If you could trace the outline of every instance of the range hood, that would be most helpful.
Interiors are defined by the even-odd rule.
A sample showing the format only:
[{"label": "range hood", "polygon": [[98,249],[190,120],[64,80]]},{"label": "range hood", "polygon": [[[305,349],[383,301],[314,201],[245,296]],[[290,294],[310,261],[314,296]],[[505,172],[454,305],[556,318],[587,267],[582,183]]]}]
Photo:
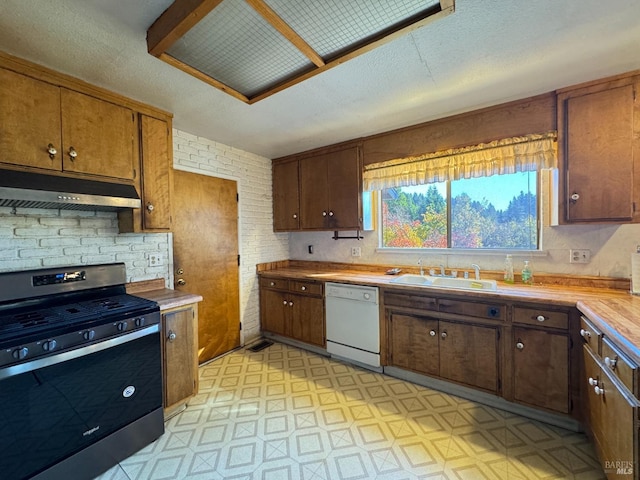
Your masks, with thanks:
[{"label": "range hood", "polygon": [[133,186],[106,182],[10,170],[0,170],[0,207],[43,208],[77,210],[92,210],[115,211],[127,208],[141,208],[141,202],[140,197]]}]

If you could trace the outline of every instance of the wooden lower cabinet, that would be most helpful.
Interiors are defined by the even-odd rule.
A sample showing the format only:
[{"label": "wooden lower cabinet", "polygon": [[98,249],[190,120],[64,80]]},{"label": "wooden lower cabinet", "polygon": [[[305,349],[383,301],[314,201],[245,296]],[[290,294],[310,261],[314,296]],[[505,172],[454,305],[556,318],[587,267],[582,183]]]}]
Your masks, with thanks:
[{"label": "wooden lower cabinet", "polygon": [[516,327],[513,331],[513,383],[514,401],[562,413],[570,413],[570,396],[569,385],[570,363],[570,340],[567,334],[544,330]]},{"label": "wooden lower cabinet", "polygon": [[638,400],[622,385],[613,376],[599,361],[597,357],[586,344],[583,348],[583,397],[586,420],[594,440],[598,454],[608,479],[639,479],[638,464],[638,415],[639,407]]},{"label": "wooden lower cabinet", "polygon": [[189,399],[197,394],[198,390],[197,304],[191,304],[162,311],[163,345],[164,389],[164,403],[165,419],[180,411],[185,407]]},{"label": "wooden lower cabinet", "polygon": [[302,342],[321,347],[325,347],[325,332],[324,301],[322,295],[322,284],[311,282],[292,282],[262,278],[260,293],[260,309],[261,327],[263,331],[291,338]]},{"label": "wooden lower cabinet", "polygon": [[448,321],[408,314],[391,312],[389,316],[390,322],[391,365],[431,376],[436,376],[459,383],[495,393],[499,391],[498,334],[498,327]]}]

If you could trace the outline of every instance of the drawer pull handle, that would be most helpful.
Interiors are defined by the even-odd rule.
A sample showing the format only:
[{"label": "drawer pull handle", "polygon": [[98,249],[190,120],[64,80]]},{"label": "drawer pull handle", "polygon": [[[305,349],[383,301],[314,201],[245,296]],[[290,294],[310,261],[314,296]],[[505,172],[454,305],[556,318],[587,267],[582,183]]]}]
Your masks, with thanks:
[{"label": "drawer pull handle", "polygon": [[591,334],[588,330],[582,329],[580,330],[580,334],[583,338],[588,340],[591,336]]},{"label": "drawer pull handle", "polygon": [[588,381],[589,385],[593,386],[597,386],[598,384],[598,380],[593,378],[594,377],[589,377]]},{"label": "drawer pull handle", "polygon": [[302,291],[306,291],[307,289],[307,287],[306,286],[302,286],[301,289]]},{"label": "drawer pull handle", "polygon": [[275,282],[271,281],[270,284],[270,286],[275,286]]},{"label": "drawer pull handle", "polygon": [[605,357],[604,361],[606,366],[613,370],[615,370],[617,362],[617,359],[615,358]]},{"label": "drawer pull handle", "polygon": [[524,348],[524,344],[521,342],[517,342],[516,344],[516,348],[519,350],[523,350]]},{"label": "drawer pull handle", "polygon": [[605,392],[603,387],[597,386],[595,386],[594,389],[595,394],[598,395],[604,395]]},{"label": "drawer pull handle", "polygon": [[546,319],[546,317],[542,315],[538,315],[536,318],[536,320],[540,322],[544,322]]},{"label": "drawer pull handle", "polygon": [[430,336],[434,337],[436,334],[435,330],[431,330],[429,333]]}]

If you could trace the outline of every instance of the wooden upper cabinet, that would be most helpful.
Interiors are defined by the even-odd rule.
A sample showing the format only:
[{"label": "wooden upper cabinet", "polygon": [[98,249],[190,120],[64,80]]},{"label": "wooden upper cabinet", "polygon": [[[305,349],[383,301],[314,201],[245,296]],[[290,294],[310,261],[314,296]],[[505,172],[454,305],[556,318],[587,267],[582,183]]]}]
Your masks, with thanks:
[{"label": "wooden upper cabinet", "polygon": [[287,231],[298,230],[300,226],[300,216],[299,211],[300,207],[299,182],[298,174],[299,168],[299,161],[288,161],[290,162],[274,163],[272,167],[273,189],[274,231]]},{"label": "wooden upper cabinet", "polygon": [[361,163],[359,147],[355,146],[344,149],[325,153],[301,159],[299,164],[300,186],[300,230],[325,230],[362,229],[362,199]]},{"label": "wooden upper cabinet", "polygon": [[129,180],[133,180],[135,175],[134,162],[134,113],[130,109],[77,92],[62,88],[61,91],[63,171]]},{"label": "wooden upper cabinet", "polygon": [[558,91],[558,121],[560,173],[560,217],[562,223],[587,222],[611,222],[622,223],[639,221],[636,215],[640,186],[635,176],[638,169],[634,164],[634,157],[640,156],[640,102],[636,99],[640,76],[628,76],[597,83],[593,82],[585,86]]},{"label": "wooden upper cabinet", "polygon": [[[13,165],[56,171],[62,171],[62,155],[60,97],[59,87],[7,70],[0,69],[0,162]],[[48,152],[49,145],[58,152],[51,158]]]},{"label": "wooden upper cabinet", "polygon": [[131,181],[135,178],[134,159],[134,119],[132,110],[97,98],[8,70],[0,69],[0,146],[2,150],[0,162],[16,166],[59,172],[86,174]]}]

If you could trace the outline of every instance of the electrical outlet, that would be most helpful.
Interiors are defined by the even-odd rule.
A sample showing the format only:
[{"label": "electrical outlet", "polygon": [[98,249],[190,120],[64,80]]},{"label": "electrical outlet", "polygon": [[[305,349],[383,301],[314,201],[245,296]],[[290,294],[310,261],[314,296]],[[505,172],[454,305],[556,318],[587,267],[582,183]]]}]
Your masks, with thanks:
[{"label": "electrical outlet", "polygon": [[150,267],[154,267],[161,266],[164,264],[162,255],[158,253],[150,253],[148,257],[148,264]]},{"label": "electrical outlet", "polygon": [[361,247],[352,247],[351,250],[351,256],[356,257],[360,257],[361,255]]},{"label": "electrical outlet", "polygon": [[581,263],[585,264],[590,262],[590,250],[586,249],[570,249],[570,263]]}]

